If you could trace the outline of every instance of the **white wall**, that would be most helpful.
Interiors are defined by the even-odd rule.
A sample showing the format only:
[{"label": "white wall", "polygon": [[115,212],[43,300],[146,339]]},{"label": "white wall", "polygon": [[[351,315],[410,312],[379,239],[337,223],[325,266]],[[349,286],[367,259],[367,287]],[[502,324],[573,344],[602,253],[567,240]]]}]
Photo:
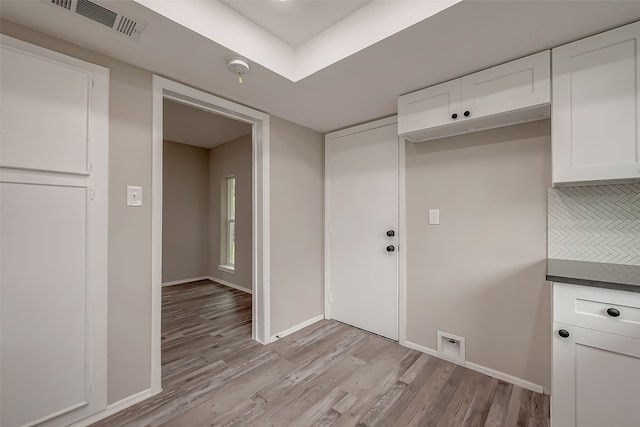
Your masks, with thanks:
[{"label": "white wall", "polygon": [[324,138],[322,134],[276,117],[271,116],[271,319],[271,334],[273,335],[324,313]]},{"label": "white wall", "polygon": [[[436,350],[436,330],[466,337],[466,353],[468,361],[542,385],[548,393],[550,385],[551,340],[550,285],[545,279],[547,216],[547,188],[551,185],[550,124],[548,120],[416,144],[407,144],[406,180],[407,218],[407,341]],[[440,225],[428,225],[429,208],[440,208]]]},{"label": "white wall", "polygon": [[209,149],[168,141],[163,141],[163,227],[162,283],[206,276],[209,271],[209,224],[210,220],[209,209]]}]

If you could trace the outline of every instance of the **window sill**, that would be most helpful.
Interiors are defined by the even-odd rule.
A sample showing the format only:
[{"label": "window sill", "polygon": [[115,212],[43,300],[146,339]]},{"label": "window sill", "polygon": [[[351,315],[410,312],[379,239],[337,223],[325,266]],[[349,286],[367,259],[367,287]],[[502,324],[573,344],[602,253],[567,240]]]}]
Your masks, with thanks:
[{"label": "window sill", "polygon": [[231,265],[219,265],[218,268],[221,272],[222,271],[229,273],[235,273],[235,267]]}]

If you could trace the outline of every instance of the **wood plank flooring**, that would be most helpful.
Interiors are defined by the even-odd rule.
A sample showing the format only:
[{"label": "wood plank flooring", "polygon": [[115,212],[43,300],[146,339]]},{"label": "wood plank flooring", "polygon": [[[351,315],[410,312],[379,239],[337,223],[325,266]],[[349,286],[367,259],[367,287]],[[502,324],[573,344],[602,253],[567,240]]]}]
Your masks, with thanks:
[{"label": "wood plank flooring", "polygon": [[163,392],[93,426],[261,426],[470,426],[541,427],[549,425],[549,396],[532,392],[402,346],[380,337],[335,321],[323,320],[267,346],[251,341],[251,295],[207,281],[163,288],[162,335],[162,358]]}]

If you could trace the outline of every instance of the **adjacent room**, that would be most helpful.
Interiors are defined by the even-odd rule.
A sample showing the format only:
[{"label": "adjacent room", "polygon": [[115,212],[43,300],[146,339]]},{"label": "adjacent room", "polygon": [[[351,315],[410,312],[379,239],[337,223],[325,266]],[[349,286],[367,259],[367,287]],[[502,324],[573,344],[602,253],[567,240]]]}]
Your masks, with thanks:
[{"label": "adjacent room", "polygon": [[174,101],[163,100],[162,261],[162,378],[164,393],[174,392],[172,385],[201,373],[212,366],[224,361],[230,353],[241,351],[252,345],[252,145],[252,130],[251,125]]}]

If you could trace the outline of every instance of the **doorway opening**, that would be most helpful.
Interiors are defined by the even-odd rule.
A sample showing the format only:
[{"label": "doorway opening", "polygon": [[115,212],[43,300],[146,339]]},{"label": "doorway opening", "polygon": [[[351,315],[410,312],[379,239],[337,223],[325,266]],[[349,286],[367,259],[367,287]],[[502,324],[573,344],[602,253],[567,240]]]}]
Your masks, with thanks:
[{"label": "doorway opening", "polygon": [[[152,358],[151,387],[153,395],[162,391],[161,344],[162,283],[168,284],[190,279],[210,279],[227,286],[232,285],[251,292],[252,339],[264,344],[268,343],[270,335],[269,312],[269,116],[260,112],[187,86],[154,75],[153,82],[152,248]],[[232,121],[240,133],[251,131],[230,144],[240,147],[244,138],[245,149],[251,156],[250,174],[243,171],[242,188],[244,200],[248,200],[246,192],[250,190],[250,203],[243,203],[242,235],[246,238],[243,245],[245,251],[240,262],[237,243],[240,220],[240,213],[235,202],[241,180],[236,174],[219,170],[220,177],[209,168],[207,212],[217,211],[213,219],[218,225],[211,224],[206,233],[206,242],[200,241],[199,245],[208,244],[207,271],[216,273],[186,277],[180,277],[191,273],[179,270],[186,264],[205,268],[202,256],[184,263],[177,262],[163,274],[163,195],[164,191],[163,170],[164,149],[178,151],[199,157],[197,147],[179,146],[182,144],[166,144],[165,129],[165,110],[174,112],[189,109],[189,113],[207,114],[209,118],[223,120],[228,126]],[[235,269],[242,264],[247,277],[238,282]],[[215,163],[214,154],[208,154],[208,165]],[[180,212],[164,213],[175,216],[180,220]],[[250,175],[250,186],[246,182],[246,175]],[[246,209],[251,209],[248,223]],[[250,252],[246,253],[246,244],[250,244]],[[195,200],[199,196],[191,194],[191,199]],[[230,177],[235,178],[231,187]]]}]

